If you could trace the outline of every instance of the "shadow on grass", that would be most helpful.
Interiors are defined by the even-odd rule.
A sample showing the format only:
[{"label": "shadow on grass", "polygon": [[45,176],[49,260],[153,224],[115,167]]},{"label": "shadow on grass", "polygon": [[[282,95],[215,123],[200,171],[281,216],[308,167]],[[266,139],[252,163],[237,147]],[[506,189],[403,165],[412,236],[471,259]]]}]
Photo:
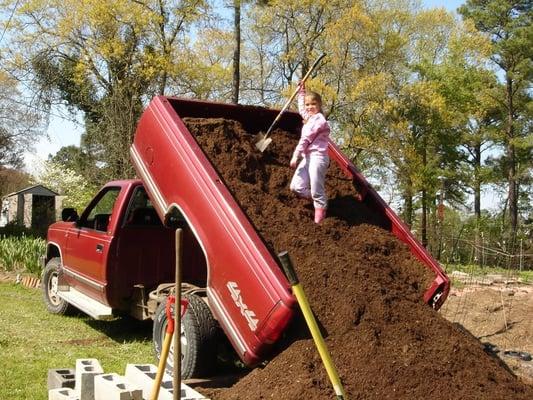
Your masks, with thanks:
[{"label": "shadow on grass", "polygon": [[152,320],[141,321],[125,316],[123,317],[118,317],[115,319],[106,321],[102,320],[96,320],[89,318],[85,321],[85,323],[117,343],[123,343],[151,341],[152,339]]}]

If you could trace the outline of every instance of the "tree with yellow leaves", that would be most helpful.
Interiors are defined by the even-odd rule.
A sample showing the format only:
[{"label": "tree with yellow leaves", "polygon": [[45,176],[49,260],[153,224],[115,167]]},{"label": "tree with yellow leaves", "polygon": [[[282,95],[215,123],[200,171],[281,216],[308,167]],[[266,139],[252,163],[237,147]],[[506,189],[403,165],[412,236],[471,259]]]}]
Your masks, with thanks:
[{"label": "tree with yellow leaves", "polygon": [[331,72],[328,81],[331,92],[331,116],[339,125],[339,142],[350,155],[357,156],[360,164],[391,172],[395,177],[403,201],[402,216],[409,225],[413,223],[416,209],[421,208],[419,231],[424,246],[429,244],[428,226],[436,226],[428,220],[436,216],[437,195],[447,191],[450,200],[464,194],[459,176],[464,157],[460,150],[462,128],[469,120],[472,108],[465,108],[467,99],[456,96],[464,83],[458,77],[468,66],[466,60],[477,60],[476,68],[481,70],[486,42],[469,26],[461,24],[443,9],[421,10],[411,1],[398,0],[385,3],[377,1],[370,5],[355,5],[326,29],[326,47],[332,49],[328,66]]},{"label": "tree with yellow leaves", "polygon": [[[157,94],[168,92],[170,84],[174,90],[188,90],[187,75],[191,71],[181,55],[188,52],[188,35],[193,24],[201,18],[207,6],[204,0],[173,1],[159,0],[109,0],[31,0],[22,3],[16,8],[8,30],[11,38],[11,44],[4,62],[13,72],[25,77],[31,74],[44,101],[48,103],[61,102],[84,113],[86,122],[85,142],[88,150],[99,159],[102,179],[126,177],[132,173],[127,150],[132,139],[137,120],[146,100]],[[13,9],[19,2],[4,0],[2,5]]]},{"label": "tree with yellow leaves", "polygon": [[31,148],[36,139],[41,133],[40,129],[42,125],[42,115],[32,108],[27,106],[23,100],[24,99],[18,87],[17,81],[7,73],[0,71],[0,171],[9,168],[20,168],[23,163],[23,153],[27,150]]}]

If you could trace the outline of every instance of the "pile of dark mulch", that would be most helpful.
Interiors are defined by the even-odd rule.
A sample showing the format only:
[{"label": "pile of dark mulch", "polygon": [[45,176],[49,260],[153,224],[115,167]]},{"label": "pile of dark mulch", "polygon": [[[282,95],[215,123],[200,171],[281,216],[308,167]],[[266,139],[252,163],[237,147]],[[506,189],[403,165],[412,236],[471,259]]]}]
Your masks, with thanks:
[{"label": "pile of dark mulch", "polygon": [[[288,164],[298,136],[278,130],[273,133],[273,142],[263,154],[254,148],[255,139],[236,122],[222,119],[184,119],[187,125],[273,254],[288,250],[312,307],[321,326],[348,397],[354,399],[533,399],[533,388],[520,382],[499,359],[487,354],[479,341],[459,326],[449,322],[420,300],[432,276],[413,256],[408,248],[387,230],[387,221],[356,199],[352,183],[334,163],[330,166],[327,179],[327,191],[330,198],[328,216],[321,225],[314,224],[312,202],[296,198],[289,192],[289,183],[293,173]],[[319,356],[300,318],[296,318],[288,330],[278,354],[263,368],[256,368],[230,388],[217,390],[209,394],[215,399],[288,399],[317,399],[334,398],[331,386]]]}]

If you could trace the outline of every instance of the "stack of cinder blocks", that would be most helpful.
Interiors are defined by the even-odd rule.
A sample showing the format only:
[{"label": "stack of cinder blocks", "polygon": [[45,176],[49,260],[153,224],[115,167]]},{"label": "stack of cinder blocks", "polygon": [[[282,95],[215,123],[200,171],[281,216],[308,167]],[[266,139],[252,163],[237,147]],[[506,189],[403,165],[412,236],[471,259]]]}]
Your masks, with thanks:
[{"label": "stack of cinder blocks", "polygon": [[[113,373],[105,373],[97,359],[77,359],[75,369],[53,369],[48,371],[48,380],[49,400],[149,400],[158,368],[151,364],[127,364],[124,376]],[[173,387],[172,378],[164,373],[159,392],[158,400],[173,400]],[[209,400],[188,386],[182,383],[180,396],[180,400]]]}]

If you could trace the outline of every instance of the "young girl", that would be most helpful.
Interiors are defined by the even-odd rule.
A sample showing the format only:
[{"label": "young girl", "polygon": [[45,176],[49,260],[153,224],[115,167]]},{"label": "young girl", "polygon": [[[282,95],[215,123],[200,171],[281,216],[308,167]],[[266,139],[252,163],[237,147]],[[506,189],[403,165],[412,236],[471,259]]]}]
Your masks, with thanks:
[{"label": "young girl", "polygon": [[[320,95],[314,92],[306,93],[304,84],[300,82],[300,89],[298,95],[298,107],[304,123],[302,128],[301,137],[290,161],[290,168],[297,168],[290,184],[290,189],[300,197],[312,199],[315,210],[314,221],[318,224],[325,218],[327,203],[327,197],[325,191],[325,176],[329,165],[328,146],[330,127],[321,110],[322,102]],[[301,162],[297,163],[301,156]]]}]

